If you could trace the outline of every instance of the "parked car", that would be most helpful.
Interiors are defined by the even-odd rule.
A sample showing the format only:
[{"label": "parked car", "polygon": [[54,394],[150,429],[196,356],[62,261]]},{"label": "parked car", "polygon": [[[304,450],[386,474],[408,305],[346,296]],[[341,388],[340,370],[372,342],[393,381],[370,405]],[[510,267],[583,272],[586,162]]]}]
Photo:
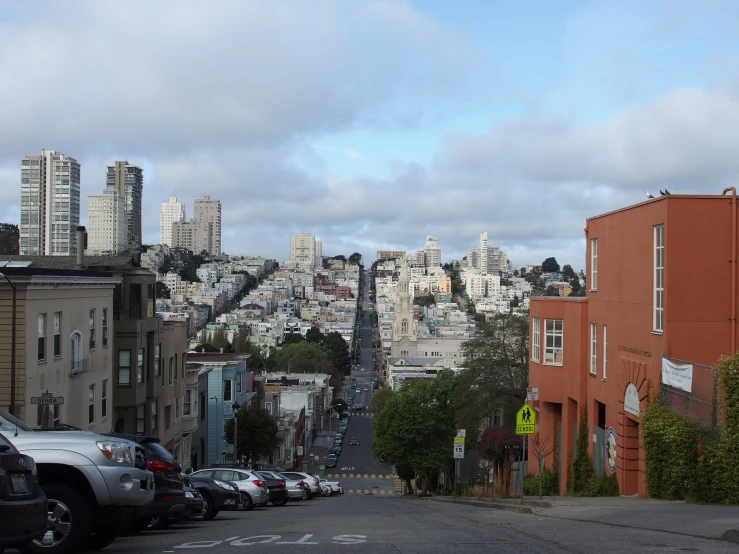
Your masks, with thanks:
[{"label": "parked car", "polygon": [[339,444],[334,444],[330,452],[338,458],[341,454],[342,450],[342,446]]},{"label": "parked car", "polygon": [[201,494],[203,506],[202,508],[203,518],[208,521],[213,519],[221,510],[237,510],[241,504],[241,492],[235,484],[203,476],[192,474],[184,477],[183,479],[186,485],[197,490]]},{"label": "parked car", "polygon": [[[285,505],[289,502],[289,497],[285,480],[275,478],[268,472],[256,471],[255,473],[261,477],[267,485],[269,494],[268,495],[268,501],[272,502],[273,506],[280,507]],[[266,506],[267,502],[263,505]]]},{"label": "parked car", "polygon": [[[85,431],[35,431],[20,420],[0,409],[0,432],[22,453],[33,457],[38,471],[39,483],[47,498],[47,513],[54,513],[55,517],[47,519],[47,530],[42,539],[36,539],[23,547],[23,553],[40,554],[61,554],[76,553],[85,549],[98,550],[110,545],[118,535],[119,521],[137,507],[152,503],[155,491],[153,474],[147,470],[146,453],[141,446],[129,441],[105,436]],[[131,486],[120,486],[126,482]]]},{"label": "parked car", "polygon": [[267,502],[269,497],[269,492],[267,486],[253,470],[240,468],[211,468],[198,471],[191,474],[191,476],[203,476],[234,483],[238,488],[241,493],[241,503],[247,511],[252,509],[256,505],[261,505]]},{"label": "parked car", "polygon": [[320,479],[320,484],[330,487],[333,495],[338,494],[344,494],[343,488],[341,487],[340,482],[336,481],[330,481],[326,479]]},{"label": "parked car", "polygon": [[293,500],[295,501],[309,499],[313,497],[310,494],[309,486],[301,479],[293,479],[287,478],[284,474],[273,471],[261,470],[258,474],[267,476],[274,479],[284,480],[286,489],[287,489],[289,500]]},{"label": "parked car", "polygon": [[350,445],[359,445],[359,439],[356,437],[352,437],[351,442],[350,440]]},{"label": "parked car", "polygon": [[326,460],[325,467],[329,468],[333,468],[336,467],[337,460],[337,456],[334,454],[329,454]]},{"label": "parked car", "polygon": [[310,495],[315,496],[321,495],[321,489],[318,477],[306,472],[282,472],[281,474],[287,478],[292,479],[301,480],[308,485]]},{"label": "parked car", "polygon": [[184,487],[186,500],[185,510],[179,514],[173,516],[175,519],[188,520],[194,517],[199,517],[203,516],[203,509],[204,505],[202,495],[197,489],[188,486]]},{"label": "parked car", "polygon": [[181,467],[169,452],[159,444],[159,439],[141,435],[106,433],[105,436],[127,440],[138,444],[145,449],[147,460],[147,469],[154,474],[155,495],[153,500],[149,505],[136,507],[132,531],[137,532],[145,529],[158,530],[166,528],[169,523],[170,515],[176,516],[185,510],[186,500],[183,481],[180,475]]},{"label": "parked car", "polygon": [[322,492],[322,496],[331,496],[332,492],[332,490],[330,486],[324,483],[320,483],[321,490]]},{"label": "parked car", "polygon": [[47,500],[38,483],[38,472],[33,458],[21,453],[0,433],[0,523],[0,553],[6,547],[15,546],[42,537],[47,531]]}]

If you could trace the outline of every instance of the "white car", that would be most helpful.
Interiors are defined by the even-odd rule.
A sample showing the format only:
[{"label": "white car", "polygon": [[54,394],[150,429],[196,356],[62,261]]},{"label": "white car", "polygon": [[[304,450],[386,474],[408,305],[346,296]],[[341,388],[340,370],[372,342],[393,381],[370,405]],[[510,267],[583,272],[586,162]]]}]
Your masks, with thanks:
[{"label": "white car", "polygon": [[340,482],[336,481],[329,481],[326,479],[320,479],[319,481],[322,486],[326,486],[330,487],[331,491],[331,495],[336,494],[344,495],[344,491],[340,484]]},{"label": "white car", "polygon": [[269,492],[266,482],[260,477],[249,470],[238,468],[214,468],[199,470],[190,475],[194,477],[206,477],[234,483],[238,488],[241,493],[242,500],[242,504],[246,510],[251,510],[255,505],[260,506],[264,505],[268,502]]}]

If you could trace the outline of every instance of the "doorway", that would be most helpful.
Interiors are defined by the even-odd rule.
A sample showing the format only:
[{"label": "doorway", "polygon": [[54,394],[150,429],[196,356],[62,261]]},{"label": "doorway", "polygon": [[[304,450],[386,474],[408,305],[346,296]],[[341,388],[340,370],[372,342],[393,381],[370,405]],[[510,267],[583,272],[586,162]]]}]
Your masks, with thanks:
[{"label": "doorway", "polygon": [[620,454],[623,471],[622,488],[621,495],[633,495],[638,494],[639,490],[640,457],[639,442],[639,423],[624,414],[623,438],[621,438],[623,445],[617,453]]}]

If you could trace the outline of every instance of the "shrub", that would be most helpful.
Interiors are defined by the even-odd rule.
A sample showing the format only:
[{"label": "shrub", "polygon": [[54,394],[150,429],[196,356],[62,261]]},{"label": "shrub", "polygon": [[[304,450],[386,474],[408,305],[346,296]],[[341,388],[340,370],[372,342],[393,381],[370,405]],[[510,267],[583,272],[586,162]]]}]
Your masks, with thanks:
[{"label": "shrub", "polygon": [[578,430],[576,455],[568,463],[568,493],[574,496],[587,495],[590,480],[594,475],[593,463],[588,453],[588,441],[589,435],[587,406],[581,409],[581,415]]},{"label": "shrub", "polygon": [[586,495],[592,497],[619,496],[619,488],[617,479],[615,474],[608,476],[604,475],[600,477],[592,476],[588,483]]},{"label": "shrub", "polygon": [[[555,496],[559,495],[559,476],[551,470],[545,469],[541,475],[542,487],[542,495],[547,496]],[[528,496],[539,496],[539,474],[528,474],[524,479],[524,493]]]}]

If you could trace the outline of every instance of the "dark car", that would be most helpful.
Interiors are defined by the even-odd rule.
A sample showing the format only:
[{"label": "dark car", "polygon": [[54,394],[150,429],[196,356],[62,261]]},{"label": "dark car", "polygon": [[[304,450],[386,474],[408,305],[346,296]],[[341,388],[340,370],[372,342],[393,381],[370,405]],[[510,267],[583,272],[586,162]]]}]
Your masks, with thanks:
[{"label": "dark car", "polygon": [[184,477],[185,484],[190,487],[197,490],[201,494],[203,506],[202,511],[204,520],[211,520],[222,510],[237,510],[241,502],[241,494],[238,488],[235,484],[229,482],[211,478],[190,475]]},{"label": "dark car", "polygon": [[[273,506],[279,507],[286,505],[289,501],[289,496],[285,481],[282,479],[275,479],[270,472],[255,471],[255,473],[265,481],[269,491],[268,502],[272,502]],[[268,504],[265,501],[265,506]]]},{"label": "dark car", "polygon": [[342,446],[340,445],[336,445],[336,444],[332,447],[331,452],[331,454],[336,455],[334,456],[339,457],[342,451]]},{"label": "dark car", "polygon": [[350,440],[350,445],[359,445],[359,439],[356,437],[352,437],[351,442]]},{"label": "dark car", "polygon": [[325,466],[328,468],[332,468],[336,467],[337,459],[336,455],[335,454],[331,454],[327,457]]},{"label": "dark car", "polygon": [[186,520],[195,517],[199,517],[203,515],[203,500],[202,496],[198,490],[189,486],[185,486],[185,490],[186,502],[185,509],[178,517],[178,519]]},{"label": "dark car", "polygon": [[42,537],[47,532],[47,499],[39,485],[36,466],[33,457],[21,454],[0,432],[0,552],[6,547],[23,543]]},{"label": "dark car", "polygon": [[181,467],[167,450],[159,444],[159,439],[141,435],[107,433],[104,435],[132,441],[142,446],[146,452],[147,462],[147,469],[154,474],[155,495],[153,500],[150,504],[136,508],[135,519],[132,530],[136,532],[146,529],[159,530],[168,527],[170,515],[176,517],[185,510],[186,500],[183,481],[180,474]]}]

